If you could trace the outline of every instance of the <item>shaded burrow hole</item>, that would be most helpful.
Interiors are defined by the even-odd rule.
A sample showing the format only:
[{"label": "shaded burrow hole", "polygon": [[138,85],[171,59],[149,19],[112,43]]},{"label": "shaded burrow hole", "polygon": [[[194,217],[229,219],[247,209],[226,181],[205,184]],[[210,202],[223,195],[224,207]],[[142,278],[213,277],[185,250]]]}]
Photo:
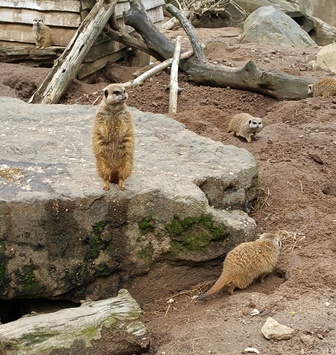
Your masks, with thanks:
[{"label": "shaded burrow hole", "polygon": [[324,183],[324,185],[322,187],[322,191],[325,195],[336,196],[336,182],[332,181],[331,181]]},{"label": "shaded burrow hole", "polygon": [[11,322],[16,320],[24,316],[34,313],[38,313],[38,314],[55,312],[62,309],[79,307],[82,304],[66,300],[58,300],[39,298],[29,298],[25,299],[1,300],[0,303],[0,319],[2,324]]}]

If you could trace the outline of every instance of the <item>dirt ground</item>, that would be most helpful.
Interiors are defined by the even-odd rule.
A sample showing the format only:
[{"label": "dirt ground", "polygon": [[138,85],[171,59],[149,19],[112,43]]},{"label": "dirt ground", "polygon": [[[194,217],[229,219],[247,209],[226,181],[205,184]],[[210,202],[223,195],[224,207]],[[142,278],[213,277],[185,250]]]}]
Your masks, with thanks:
[{"label": "dirt ground", "polygon": [[[184,355],[202,355],[206,354],[227,355],[241,354],[245,348],[252,347],[267,355],[288,354],[336,354],[336,231],[336,99],[308,98],[296,101],[280,101],[254,93],[226,88],[217,88],[191,85],[181,73],[179,85],[182,89],[178,102],[178,113],[171,117],[185,124],[187,128],[209,138],[246,149],[252,153],[258,161],[260,184],[255,205],[250,214],[256,221],[259,232],[279,232],[284,240],[279,266],[287,275],[283,278],[272,274],[262,283],[256,283],[244,290],[238,290],[231,296],[223,292],[205,302],[195,302],[194,297],[209,288],[215,280],[205,280],[203,285],[195,285],[191,290],[173,290],[154,302],[143,304],[143,318],[152,336],[152,345],[149,354]],[[261,47],[249,44],[240,45],[237,35],[240,30],[229,28],[225,29],[198,29],[197,34],[204,44],[212,41],[204,51],[209,61],[230,66],[241,66],[252,59],[260,68],[313,78],[323,78],[331,74],[323,71],[313,71],[310,64],[319,48],[301,49],[285,48],[277,46]],[[0,68],[0,94],[27,100],[49,71],[44,68],[28,68],[23,65],[1,63]],[[164,72],[147,81],[143,86],[130,89],[128,104],[141,110],[166,114],[168,109],[168,90],[169,73]],[[95,84],[73,83],[60,103],[98,104],[100,100],[101,91],[111,73],[120,81],[128,81],[136,69],[115,63]],[[253,142],[249,144],[227,132],[228,121],[232,115],[241,112],[246,112],[264,118],[264,128]],[[264,339],[260,329],[269,316],[294,329],[296,334],[290,339],[277,342]],[[168,31],[171,38],[183,32],[179,31]],[[259,309],[259,314],[252,317],[251,313],[254,308]]]}]

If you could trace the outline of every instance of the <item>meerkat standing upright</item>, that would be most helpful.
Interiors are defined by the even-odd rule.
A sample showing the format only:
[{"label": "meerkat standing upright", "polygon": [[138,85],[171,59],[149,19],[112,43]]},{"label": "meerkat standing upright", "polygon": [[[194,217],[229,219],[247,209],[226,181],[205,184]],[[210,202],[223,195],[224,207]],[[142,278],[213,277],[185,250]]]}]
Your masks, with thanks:
[{"label": "meerkat standing upright", "polygon": [[212,288],[202,295],[198,296],[196,300],[202,300],[218,292],[226,286],[229,286],[228,292],[232,295],[235,288],[243,289],[250,285],[255,279],[260,278],[262,282],[265,276],[273,271],[277,263],[280,252],[281,242],[280,238],[276,234],[264,233],[257,240],[240,244],[228,253],[223,264],[223,272]]},{"label": "meerkat standing upright", "polygon": [[52,46],[52,33],[50,28],[46,25],[44,23],[42,19],[34,19],[33,22],[33,31],[34,39],[36,44],[36,48],[44,48]]},{"label": "meerkat standing upright", "polygon": [[258,117],[254,117],[247,113],[241,113],[234,115],[229,123],[229,127],[228,132],[233,132],[237,136],[242,137],[246,139],[248,143],[250,143],[255,134],[261,131],[263,127],[262,119]]},{"label": "meerkat standing upright", "polygon": [[103,100],[99,106],[94,120],[92,140],[98,174],[103,179],[104,183],[103,190],[109,190],[109,183],[111,182],[119,185],[119,189],[125,189],[124,183],[126,178],[130,177],[133,167],[134,145],[135,138],[132,118],[130,113],[127,108],[126,103],[128,96],[127,92],[122,84],[109,84],[103,91]]},{"label": "meerkat standing upright", "polygon": [[308,85],[308,89],[307,91],[308,95],[312,95],[314,97],[321,96],[324,98],[328,98],[334,96],[336,96],[336,79],[334,78],[325,78],[320,80],[314,84],[310,84]]}]

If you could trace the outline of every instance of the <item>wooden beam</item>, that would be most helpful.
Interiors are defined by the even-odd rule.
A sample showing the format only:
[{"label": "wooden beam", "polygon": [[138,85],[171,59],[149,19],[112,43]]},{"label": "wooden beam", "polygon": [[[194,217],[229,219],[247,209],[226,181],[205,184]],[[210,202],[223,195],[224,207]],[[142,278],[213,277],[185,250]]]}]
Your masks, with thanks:
[{"label": "wooden beam", "polygon": [[27,10],[19,11],[11,9],[1,9],[1,22],[6,23],[10,23],[11,26],[18,24],[27,24],[32,26],[34,18],[42,18],[45,24],[49,26],[69,27],[73,27],[77,28],[80,23],[80,18],[79,13],[75,13],[59,12],[55,11],[47,13],[43,13],[33,10]]}]

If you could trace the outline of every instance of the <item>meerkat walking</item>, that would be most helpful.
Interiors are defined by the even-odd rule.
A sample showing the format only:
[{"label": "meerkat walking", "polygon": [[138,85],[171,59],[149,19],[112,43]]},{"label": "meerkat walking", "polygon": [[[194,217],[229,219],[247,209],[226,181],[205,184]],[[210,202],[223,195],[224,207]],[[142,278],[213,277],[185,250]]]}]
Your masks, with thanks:
[{"label": "meerkat walking", "polygon": [[128,96],[127,92],[122,84],[109,84],[103,91],[103,100],[99,106],[94,120],[92,140],[98,174],[103,179],[104,183],[103,190],[109,190],[109,182],[118,184],[120,189],[125,189],[124,180],[130,176],[133,168],[134,144],[135,139],[132,118],[130,113],[127,108],[126,103]]},{"label": "meerkat walking", "polygon": [[33,22],[33,31],[34,39],[36,44],[36,48],[44,48],[52,46],[52,33],[50,28],[46,25],[44,23],[42,19],[34,19]]},{"label": "meerkat walking", "polygon": [[308,95],[313,95],[313,97],[321,96],[324,98],[328,98],[334,96],[336,96],[336,79],[332,78],[325,78],[313,84],[310,84],[309,83],[307,93],[308,91]]},{"label": "meerkat walking", "polygon": [[234,115],[229,123],[229,128],[228,132],[233,132],[236,136],[240,136],[246,139],[248,143],[250,143],[255,134],[261,131],[263,127],[262,119],[258,117],[254,117],[247,113],[241,113]]},{"label": "meerkat walking", "polygon": [[223,264],[223,272],[212,288],[205,293],[196,298],[197,301],[204,299],[218,292],[226,286],[229,286],[228,291],[232,295],[235,288],[243,289],[250,285],[255,279],[260,278],[262,282],[265,276],[273,271],[277,263],[280,252],[281,242],[280,238],[276,234],[264,233],[257,240],[240,244],[228,253]]}]

